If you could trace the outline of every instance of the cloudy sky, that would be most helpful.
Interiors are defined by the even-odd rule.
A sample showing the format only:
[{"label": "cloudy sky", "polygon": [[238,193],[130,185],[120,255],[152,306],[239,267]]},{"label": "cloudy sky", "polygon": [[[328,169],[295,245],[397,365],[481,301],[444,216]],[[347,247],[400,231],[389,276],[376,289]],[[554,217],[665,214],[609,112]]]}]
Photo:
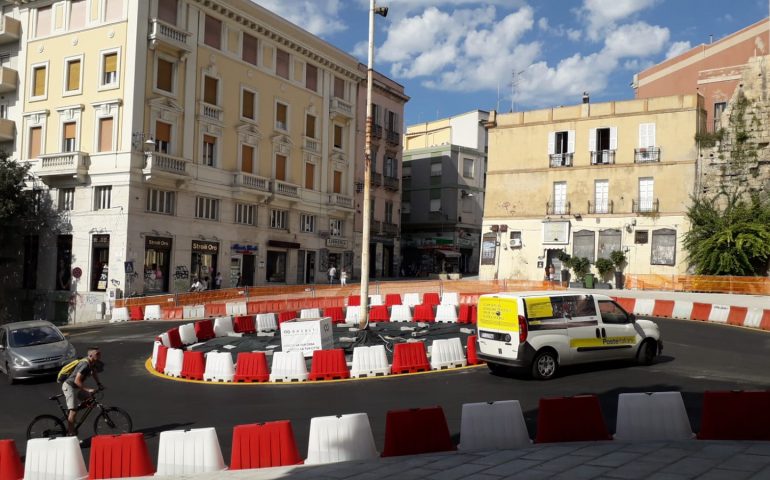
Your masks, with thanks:
[{"label": "cloudy sky", "polygon": [[[592,102],[633,98],[633,91],[629,86],[634,73],[708,41],[711,34],[715,40],[767,17],[769,0],[718,1],[714,0],[491,0],[483,2],[468,0],[380,0],[379,4],[389,6],[388,18],[376,17],[375,68],[402,84],[412,98],[406,107],[405,121],[410,124],[436,119],[476,109],[521,110],[580,103],[583,90],[591,93]],[[368,26],[368,0],[253,0],[366,62]]]}]

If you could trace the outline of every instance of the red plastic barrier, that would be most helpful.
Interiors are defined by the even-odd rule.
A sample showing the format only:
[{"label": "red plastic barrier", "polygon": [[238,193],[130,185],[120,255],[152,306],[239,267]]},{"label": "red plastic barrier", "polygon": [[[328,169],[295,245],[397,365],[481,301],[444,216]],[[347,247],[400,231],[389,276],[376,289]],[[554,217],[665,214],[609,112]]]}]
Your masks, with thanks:
[{"label": "red plastic barrier", "polygon": [[215,338],[214,326],[212,320],[201,320],[194,323],[195,332],[197,337],[198,341],[205,341],[210,339]]},{"label": "red plastic barrier", "polygon": [[424,304],[435,305],[439,305],[440,303],[440,297],[438,293],[434,292],[427,292],[429,293],[424,293],[423,296],[422,303]]},{"label": "red plastic barrier", "polygon": [[250,315],[254,315],[262,313],[264,313],[262,305],[265,302],[259,302],[254,301],[250,302],[247,302],[247,313]]},{"label": "red plastic barrier", "polygon": [[655,300],[653,311],[653,317],[660,317],[671,318],[673,315],[673,311],[675,302],[672,300]]},{"label": "red plastic barrier", "polygon": [[705,391],[703,398],[703,405],[701,421],[701,428],[697,438],[704,440],[743,440],[766,441],[770,440],[770,391]]},{"label": "red plastic barrier", "polygon": [[594,395],[581,395],[572,397],[541,398],[539,402],[539,409],[537,423],[536,443],[612,440],[612,438],[607,429],[602,413],[598,397]]},{"label": "red plastic barrier", "polygon": [[205,369],[205,360],[204,353],[199,351],[184,351],[183,356],[183,364],[181,374],[182,378],[194,380],[203,380],[203,377]]},{"label": "red plastic barrier", "polygon": [[369,312],[369,320],[373,322],[387,322],[390,320],[389,316],[388,307],[384,305],[380,305],[376,306],[372,306]]},{"label": "red plastic barrier", "polygon": [[242,352],[238,354],[236,361],[236,369],[234,377],[234,382],[267,382],[269,379],[269,372],[265,352]]},{"label": "red plastic barrier", "polygon": [[323,316],[331,318],[333,324],[344,323],[345,319],[345,315],[342,307],[328,307],[323,309]]},{"label": "red plastic barrier", "polygon": [[691,314],[691,320],[708,321],[709,317],[713,305],[705,303],[694,302]]},{"label": "red plastic barrier", "polygon": [[167,331],[168,336],[169,348],[182,348],[183,346],[180,335],[178,327]]},{"label": "red plastic barrier", "polygon": [[386,294],[385,299],[385,306],[390,307],[394,305],[401,305],[402,303],[402,299],[400,294],[396,293],[392,294]]},{"label": "red plastic barrier", "polygon": [[283,420],[258,424],[236,425],[233,430],[230,470],[251,469],[295,465],[303,463],[298,450],[290,420]]},{"label": "red plastic barrier", "polygon": [[226,304],[222,303],[211,303],[205,304],[204,311],[204,315],[207,317],[220,317],[228,315],[226,309]]},{"label": "red plastic barrier", "polygon": [[467,339],[466,356],[468,365],[477,365],[485,362],[479,360],[477,356],[477,335],[470,335]]},{"label": "red plastic barrier", "polygon": [[161,318],[164,318],[165,314],[165,319],[172,320],[184,320],[184,311],[183,307],[167,307],[161,309]]},{"label": "red plastic barrier", "polygon": [[333,349],[329,350],[315,350],[313,353],[311,368],[309,375],[309,380],[328,380],[350,378],[350,373],[347,367],[344,350],[340,349]]},{"label": "red plastic barrier", "polygon": [[24,469],[17,451],[14,440],[3,439],[5,440],[0,440],[0,479],[5,480],[18,480],[23,478],[24,474]]},{"label": "red plastic barrier", "polygon": [[635,298],[616,298],[617,303],[627,312],[633,313],[632,312],[634,311],[636,300]]},{"label": "red plastic barrier", "polygon": [[165,369],[166,361],[167,357],[168,347],[160,345],[157,352],[156,361],[154,367],[157,372],[164,373]]},{"label": "red plastic barrier", "polygon": [[476,323],[477,325],[477,305],[472,305],[471,308],[471,323],[475,325]]},{"label": "red plastic barrier", "polygon": [[458,323],[468,324],[471,323],[471,309],[472,305],[468,304],[460,304],[459,309],[458,319]]},{"label": "red plastic barrier", "polygon": [[236,316],[233,321],[234,331],[237,333],[256,333],[255,316]]},{"label": "red plastic barrier", "polygon": [[279,326],[282,322],[293,320],[300,317],[300,316],[297,311],[283,311],[278,314],[278,322]]},{"label": "red plastic barrier", "polygon": [[402,410],[392,410],[387,412],[386,423],[385,444],[381,456],[386,457],[421,454],[434,452],[453,451],[455,447],[452,442],[443,409],[439,406],[434,407]]},{"label": "red plastic barrier", "polygon": [[169,320],[173,319],[171,317],[173,313],[173,311],[175,307],[161,307],[161,319],[164,320]]},{"label": "red plastic barrier", "polygon": [[763,316],[760,322],[760,328],[764,330],[770,330],[770,310],[766,309],[764,310],[763,311]]},{"label": "red plastic barrier", "polygon": [[430,365],[428,361],[424,343],[422,342],[416,342],[412,343],[399,343],[395,345],[391,370],[393,374],[410,373],[425,371],[430,371]]},{"label": "red plastic barrier", "polygon": [[360,306],[360,299],[361,301],[360,295],[352,295],[348,297],[347,306]]},{"label": "red plastic barrier", "polygon": [[142,433],[129,433],[120,435],[99,435],[92,437],[89,465],[89,479],[101,479],[150,476],[155,473],[144,438]]},{"label": "red plastic barrier", "polygon": [[144,320],[144,307],[142,306],[130,306],[129,309],[129,316],[130,320],[138,321],[139,320]]},{"label": "red plastic barrier", "polygon": [[423,303],[414,307],[413,320],[416,322],[435,322],[434,304],[427,304]]},{"label": "red plastic barrier", "polygon": [[746,317],[749,310],[745,307],[731,306],[729,312],[727,322],[730,325],[743,326]]}]

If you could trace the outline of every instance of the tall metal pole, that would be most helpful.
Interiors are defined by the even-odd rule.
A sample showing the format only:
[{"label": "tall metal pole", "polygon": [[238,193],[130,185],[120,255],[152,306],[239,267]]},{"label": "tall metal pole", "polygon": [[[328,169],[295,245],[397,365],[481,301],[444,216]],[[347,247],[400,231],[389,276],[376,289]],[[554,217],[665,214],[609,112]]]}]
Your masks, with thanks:
[{"label": "tall metal pole", "polygon": [[371,207],[370,203],[371,163],[371,138],[373,125],[372,110],[373,71],[374,51],[374,30],[375,0],[370,0],[369,17],[369,30],[366,109],[365,144],[364,173],[362,220],[363,225],[362,242],[360,296],[360,307],[359,328],[363,330],[368,328],[368,297],[369,287],[370,241]]}]

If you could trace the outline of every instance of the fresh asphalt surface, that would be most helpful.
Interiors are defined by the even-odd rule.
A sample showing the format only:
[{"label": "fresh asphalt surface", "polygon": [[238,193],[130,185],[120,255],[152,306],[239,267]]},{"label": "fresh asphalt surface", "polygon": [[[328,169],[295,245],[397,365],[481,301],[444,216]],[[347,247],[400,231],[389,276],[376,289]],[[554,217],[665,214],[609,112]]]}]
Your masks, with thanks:
[{"label": "fresh asphalt surface", "polygon": [[[216,427],[225,462],[229,463],[232,429],[233,425],[286,419],[291,420],[301,455],[306,455],[311,417],[360,412],[368,413],[377,447],[381,450],[384,442],[386,414],[387,410],[438,405],[443,406],[454,441],[458,442],[462,403],[515,399],[520,401],[531,436],[535,435],[538,399],[542,397],[584,394],[598,394],[609,429],[614,432],[618,393],[627,392],[662,391],[681,391],[694,431],[699,431],[702,392],[709,390],[753,390],[770,388],[770,332],[766,332],[692,321],[658,319],[664,342],[663,356],[651,367],[643,367],[621,362],[563,369],[557,378],[544,382],[531,380],[524,376],[502,377],[491,375],[485,366],[456,371],[324,384],[301,385],[204,385],[178,382],[156,377],[146,371],[145,362],[151,354],[153,338],[170,327],[170,322],[136,322],[65,329],[66,333],[82,355],[90,344],[101,346],[106,367],[101,379],[107,388],[104,403],[123,407],[132,415],[135,431],[144,432],[153,461],[157,458],[158,433],[165,430],[188,428]],[[61,391],[53,378],[0,386],[0,439],[14,439],[23,456],[25,448],[25,434],[28,423],[39,413],[57,413],[55,404],[46,398]],[[85,440],[92,435],[91,418],[79,433]],[[88,441],[83,454],[88,462]]]}]

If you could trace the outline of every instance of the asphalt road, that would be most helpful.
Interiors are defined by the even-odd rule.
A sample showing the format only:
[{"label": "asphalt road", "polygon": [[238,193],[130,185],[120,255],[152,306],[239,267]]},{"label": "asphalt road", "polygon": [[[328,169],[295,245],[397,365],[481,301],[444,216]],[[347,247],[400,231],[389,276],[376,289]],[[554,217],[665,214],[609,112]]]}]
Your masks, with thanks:
[{"label": "asphalt road", "polygon": [[[752,330],[698,322],[658,319],[665,347],[662,358],[653,366],[643,367],[621,362],[564,369],[556,379],[544,382],[518,377],[501,377],[490,374],[486,367],[419,375],[337,383],[305,385],[263,385],[235,386],[180,383],[152,376],[145,370],[145,361],[151,354],[153,337],[169,328],[169,322],[136,322],[68,329],[66,333],[81,353],[90,345],[100,345],[106,365],[102,380],[107,387],[104,403],[123,407],[132,414],[135,430],[145,433],[151,456],[157,457],[158,432],[181,428],[216,427],[226,463],[229,459],[233,425],[284,419],[291,419],[301,454],[306,454],[310,419],[317,416],[363,412],[368,413],[377,447],[383,447],[386,411],[393,409],[438,405],[443,407],[452,433],[458,442],[462,403],[514,399],[520,400],[531,436],[535,434],[538,398],[547,396],[599,394],[609,429],[614,432],[618,393],[641,391],[682,391],[694,431],[699,429],[702,393],[707,390],[770,389],[770,332]],[[14,385],[0,384],[0,438],[13,438],[23,455],[27,424],[39,413],[56,413],[55,404],[46,398],[60,391],[59,385],[51,379]],[[91,428],[88,424],[81,433],[81,439],[91,436]]]}]

